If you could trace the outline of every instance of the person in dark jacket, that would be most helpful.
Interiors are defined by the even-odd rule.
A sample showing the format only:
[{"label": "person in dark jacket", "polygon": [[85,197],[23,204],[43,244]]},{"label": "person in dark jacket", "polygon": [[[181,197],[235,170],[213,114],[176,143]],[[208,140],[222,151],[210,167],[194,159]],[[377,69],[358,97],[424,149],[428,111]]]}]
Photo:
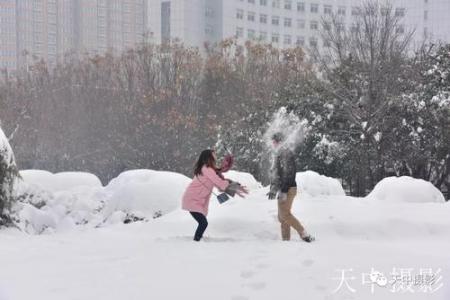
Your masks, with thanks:
[{"label": "person in dark jacket", "polygon": [[277,152],[273,164],[271,172],[272,182],[271,180],[270,192],[268,193],[269,199],[278,199],[278,218],[281,225],[281,231],[282,239],[286,241],[290,241],[290,232],[292,227],[297,231],[301,239],[309,243],[315,239],[307,233],[303,226],[291,212],[293,201],[297,194],[296,173],[296,168],[295,157],[292,151],[287,147],[282,147],[282,143],[285,137],[280,133],[276,133],[272,137],[273,146]]}]

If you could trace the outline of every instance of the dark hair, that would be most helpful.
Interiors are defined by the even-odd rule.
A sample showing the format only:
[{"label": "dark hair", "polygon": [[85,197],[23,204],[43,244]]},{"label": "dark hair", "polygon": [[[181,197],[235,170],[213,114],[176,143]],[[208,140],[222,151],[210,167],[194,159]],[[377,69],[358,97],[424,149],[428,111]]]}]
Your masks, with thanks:
[{"label": "dark hair", "polygon": [[284,139],[284,135],[280,132],[278,132],[274,134],[273,133],[272,140],[278,143],[281,143]]},{"label": "dark hair", "polygon": [[203,151],[202,151],[195,165],[194,170],[194,174],[195,176],[200,175],[202,174],[201,170],[204,165],[208,167],[210,167],[216,170],[216,165],[215,167],[216,162],[213,155],[214,151],[215,150],[208,149]]}]

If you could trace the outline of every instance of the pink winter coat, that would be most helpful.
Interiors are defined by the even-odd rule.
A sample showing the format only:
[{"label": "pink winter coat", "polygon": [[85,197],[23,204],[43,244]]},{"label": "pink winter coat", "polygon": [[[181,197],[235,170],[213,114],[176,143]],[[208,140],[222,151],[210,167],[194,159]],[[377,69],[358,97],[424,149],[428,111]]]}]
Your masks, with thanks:
[{"label": "pink winter coat", "polygon": [[222,191],[228,187],[229,183],[227,180],[224,180],[217,175],[215,169],[203,165],[202,174],[194,177],[192,181],[187,188],[183,196],[182,201],[182,209],[192,212],[197,212],[201,213],[206,216],[208,214],[208,210],[210,198],[213,188],[215,187]]}]

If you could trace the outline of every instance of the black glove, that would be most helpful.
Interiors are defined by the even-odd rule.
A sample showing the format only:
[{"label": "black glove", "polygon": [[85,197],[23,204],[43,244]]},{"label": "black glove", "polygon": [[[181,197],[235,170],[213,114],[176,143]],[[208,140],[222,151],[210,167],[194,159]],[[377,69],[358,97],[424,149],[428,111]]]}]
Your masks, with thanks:
[{"label": "black glove", "polygon": [[269,200],[272,200],[276,198],[277,192],[273,191],[270,191],[270,192],[265,195],[267,195]]}]

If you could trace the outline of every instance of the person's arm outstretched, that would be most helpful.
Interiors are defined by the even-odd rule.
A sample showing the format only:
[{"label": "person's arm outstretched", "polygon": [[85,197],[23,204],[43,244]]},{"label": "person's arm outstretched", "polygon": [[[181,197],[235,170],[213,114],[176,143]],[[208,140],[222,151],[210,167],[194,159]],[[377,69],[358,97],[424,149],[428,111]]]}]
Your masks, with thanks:
[{"label": "person's arm outstretched", "polygon": [[218,176],[215,170],[209,167],[203,167],[202,172],[203,175],[211,181],[214,185],[216,187],[220,190],[223,191],[228,187],[229,183],[229,181],[223,179]]}]

